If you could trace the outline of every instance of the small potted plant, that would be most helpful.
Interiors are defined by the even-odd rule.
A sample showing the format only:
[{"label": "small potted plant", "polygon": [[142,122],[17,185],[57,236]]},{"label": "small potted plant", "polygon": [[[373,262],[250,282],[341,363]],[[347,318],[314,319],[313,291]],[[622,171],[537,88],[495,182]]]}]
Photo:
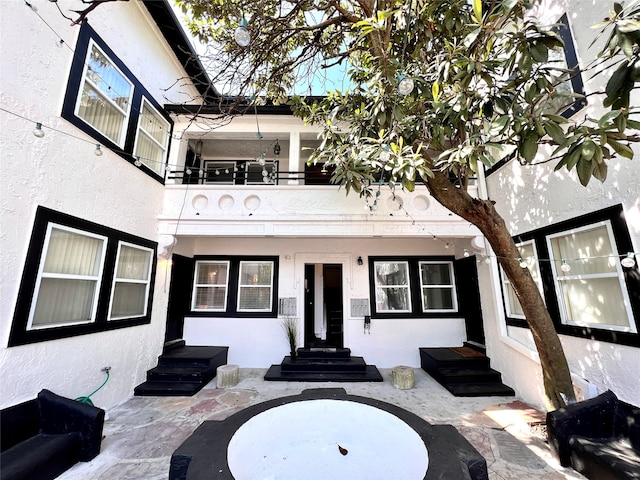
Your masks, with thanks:
[{"label": "small potted plant", "polygon": [[285,317],[281,319],[281,324],[286,336],[290,349],[290,354],[292,359],[296,359],[296,352],[298,333],[298,319],[295,317]]}]

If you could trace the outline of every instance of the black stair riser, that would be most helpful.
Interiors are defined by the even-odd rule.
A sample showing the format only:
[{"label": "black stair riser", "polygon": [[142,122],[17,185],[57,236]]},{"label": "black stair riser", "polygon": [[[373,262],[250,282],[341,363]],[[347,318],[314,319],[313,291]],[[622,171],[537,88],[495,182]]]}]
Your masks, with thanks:
[{"label": "black stair riser", "polygon": [[313,359],[325,359],[329,358],[344,359],[350,358],[351,354],[350,349],[346,348],[340,349],[336,349],[336,351],[324,351],[309,349],[305,349],[301,348],[297,350],[297,354],[298,358]]},{"label": "black stair riser", "polygon": [[336,363],[328,362],[289,362],[283,361],[281,365],[282,371],[303,372],[366,372],[366,364],[359,362],[355,363],[335,362]]},{"label": "black stair riser", "polygon": [[215,372],[187,373],[163,372],[155,372],[147,371],[147,381],[159,382],[157,381],[174,382],[184,381],[189,382],[207,382],[215,377]]},{"label": "black stair riser", "polygon": [[477,373],[448,371],[447,372],[439,371],[437,376],[443,381],[449,383],[468,383],[491,382],[501,383],[502,381],[501,375],[498,371],[488,372],[482,372],[478,371]]},{"label": "black stair riser", "polygon": [[421,367],[424,369],[430,369],[434,370],[450,368],[477,369],[485,369],[490,367],[490,359],[487,357],[480,357],[476,358],[464,358],[457,360],[435,360],[431,358],[421,358]]},{"label": "black stair riser", "polygon": [[500,383],[487,383],[485,384],[472,385],[468,384],[453,384],[443,385],[448,391],[457,396],[473,397],[484,396],[514,396],[515,392],[509,387]]}]

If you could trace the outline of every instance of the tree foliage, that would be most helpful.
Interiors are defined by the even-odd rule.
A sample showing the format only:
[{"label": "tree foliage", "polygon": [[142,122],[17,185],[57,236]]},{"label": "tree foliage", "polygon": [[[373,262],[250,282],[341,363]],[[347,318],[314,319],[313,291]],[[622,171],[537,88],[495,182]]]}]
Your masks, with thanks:
[{"label": "tree foliage", "polygon": [[[377,181],[383,178],[393,188],[414,189],[416,183],[423,183],[438,202],[478,227],[492,247],[521,304],[540,356],[548,406],[555,409],[574,399],[568,365],[548,311],[528,270],[518,266],[519,253],[505,223],[490,200],[470,197],[466,189],[469,177],[507,157],[527,165],[553,161],[557,169],[573,170],[585,187],[593,178],[605,181],[608,161],[617,156],[633,158],[629,142],[637,139],[638,121],[633,118],[637,107],[631,104],[631,93],[640,78],[640,6],[637,1],[626,7],[615,2],[596,39],[601,50],[596,60],[579,72],[566,68],[557,55],[564,45],[555,25],[541,25],[536,17],[537,0],[262,0],[177,0],[191,19],[191,31],[209,47],[206,58],[214,82],[231,114],[233,103],[290,102],[296,114],[322,128],[322,145],[310,158],[335,168],[332,181],[364,196],[372,195]],[[603,91],[589,93],[605,107],[593,110],[596,119],[582,114],[567,119],[562,113],[577,97],[566,85],[575,74],[594,76],[613,71]],[[349,81],[345,88],[334,88],[321,98],[292,95],[297,85],[319,72],[327,72],[344,65]],[[246,21],[252,39],[244,48],[234,41],[234,29]],[[539,152],[541,145],[547,145],[547,152]]]}]

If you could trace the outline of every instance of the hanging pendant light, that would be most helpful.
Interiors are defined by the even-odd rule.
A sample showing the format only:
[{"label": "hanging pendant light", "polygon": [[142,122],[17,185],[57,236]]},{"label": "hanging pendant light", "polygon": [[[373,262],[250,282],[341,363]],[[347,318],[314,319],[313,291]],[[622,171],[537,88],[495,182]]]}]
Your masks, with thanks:
[{"label": "hanging pendant light", "polygon": [[236,29],[234,33],[234,38],[236,42],[239,46],[244,48],[248,46],[251,40],[251,36],[249,31],[247,28],[247,20],[243,17],[240,22],[240,25]]}]

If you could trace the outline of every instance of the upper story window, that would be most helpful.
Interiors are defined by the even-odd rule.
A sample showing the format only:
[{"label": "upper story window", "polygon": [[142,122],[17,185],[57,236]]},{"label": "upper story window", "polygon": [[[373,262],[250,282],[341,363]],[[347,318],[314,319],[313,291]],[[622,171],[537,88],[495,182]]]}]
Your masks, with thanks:
[{"label": "upper story window", "polygon": [[38,207],[19,292],[8,346],[18,345],[149,323],[151,312],[152,288],[155,275],[155,254],[156,246],[154,242],[42,207]]},{"label": "upper story window", "polygon": [[374,300],[373,315],[386,318],[421,316],[430,316],[443,313],[449,314],[458,312],[458,305],[453,265],[453,261],[440,258],[370,258],[370,268],[372,296]]},{"label": "upper story window", "polygon": [[223,316],[260,316],[274,317],[277,313],[274,300],[277,294],[277,257],[204,257],[195,261],[194,283],[191,308],[193,313],[212,314]]},{"label": "upper story window", "polygon": [[164,177],[172,125],[170,118],[133,74],[86,22],[80,30],[65,96],[62,113],[64,118],[105,146],[158,180],[163,181]]}]

